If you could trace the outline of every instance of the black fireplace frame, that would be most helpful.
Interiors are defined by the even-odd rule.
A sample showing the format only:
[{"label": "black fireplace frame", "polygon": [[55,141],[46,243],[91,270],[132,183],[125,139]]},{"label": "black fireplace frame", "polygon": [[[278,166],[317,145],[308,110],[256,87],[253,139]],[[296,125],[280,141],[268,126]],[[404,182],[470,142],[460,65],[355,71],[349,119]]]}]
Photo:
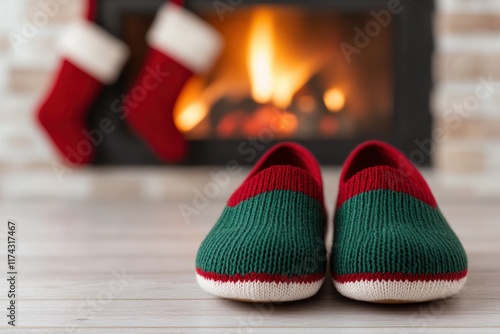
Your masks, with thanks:
[{"label": "black fireplace frame", "polygon": [[[393,16],[394,28],[394,89],[393,132],[378,136],[360,137],[349,139],[329,139],[297,140],[297,142],[309,148],[322,164],[331,165],[341,165],[350,151],[357,145],[367,139],[377,139],[389,142],[411,157],[420,165],[430,165],[431,158],[417,143],[432,138],[432,119],[429,102],[432,85],[431,59],[434,46],[432,24],[434,0],[399,0],[404,9],[400,13]],[[105,88],[91,109],[88,121],[90,128],[98,128],[99,121],[106,116],[116,125],[116,130],[106,136],[101,144],[97,146],[94,165],[163,165],[139,138],[135,137],[117,111],[115,101],[127,91],[121,79],[115,84]],[[252,145],[251,138],[247,140],[190,140],[190,153],[183,165],[226,165],[230,160],[246,165],[255,163],[255,156],[247,151]],[[165,0],[99,0],[97,23],[119,38],[122,34],[122,17],[128,13],[151,15],[163,4]],[[249,0],[237,1],[220,0],[229,4],[241,3],[240,7],[258,4],[281,4],[302,5],[306,4],[310,8],[326,8],[350,12],[386,9],[389,2],[398,0]],[[212,0],[186,0],[186,6],[196,12],[215,11]],[[272,146],[276,141],[266,143],[258,142],[253,149],[259,156],[266,148]],[[419,152],[416,156],[411,152]]]}]

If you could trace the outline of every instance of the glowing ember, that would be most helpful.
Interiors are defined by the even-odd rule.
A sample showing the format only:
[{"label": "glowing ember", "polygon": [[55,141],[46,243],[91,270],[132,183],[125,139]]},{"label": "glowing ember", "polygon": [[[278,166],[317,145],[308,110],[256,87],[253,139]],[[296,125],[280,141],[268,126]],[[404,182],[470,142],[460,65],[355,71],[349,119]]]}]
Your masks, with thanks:
[{"label": "glowing ember", "polygon": [[248,116],[242,111],[237,111],[224,115],[216,127],[216,131],[219,137],[224,138],[230,138],[235,136],[239,134],[242,130],[243,125],[246,124]]},{"label": "glowing ember", "polygon": [[340,89],[336,88],[331,88],[325,92],[323,97],[324,99],[325,104],[329,111],[334,112],[338,112],[342,110],[345,105],[345,98],[344,94]]},{"label": "glowing ember", "polygon": [[263,129],[271,130],[277,137],[286,137],[294,134],[298,127],[298,120],[296,116],[288,112],[284,112],[270,106],[264,106],[255,112],[252,116],[244,125],[245,134],[251,136],[258,136]]},{"label": "glowing ember", "polygon": [[297,99],[297,104],[298,110],[304,113],[310,113],[314,112],[317,108],[317,104],[315,98],[309,95],[302,95],[304,96],[299,96]]},{"label": "glowing ember", "polygon": [[338,121],[334,115],[330,114],[326,114],[321,119],[319,128],[320,132],[323,137],[334,137],[337,131],[338,131],[339,125]]}]

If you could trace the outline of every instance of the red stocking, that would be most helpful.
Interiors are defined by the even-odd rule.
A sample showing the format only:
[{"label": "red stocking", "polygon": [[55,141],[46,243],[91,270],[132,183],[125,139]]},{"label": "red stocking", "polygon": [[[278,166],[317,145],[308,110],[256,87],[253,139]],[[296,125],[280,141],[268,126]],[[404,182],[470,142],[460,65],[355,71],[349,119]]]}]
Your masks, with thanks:
[{"label": "red stocking", "polygon": [[220,35],[210,26],[192,13],[174,3],[167,3],[160,9],[151,29],[148,34],[148,43],[150,47],[144,66],[126,100],[124,108],[130,124],[135,131],[144,139],[159,157],[168,162],[176,162],[182,160],[187,152],[187,145],[183,136],[174,124],[173,111],[175,103],[180,92],[188,79],[195,73],[207,71],[213,64],[221,49],[222,43]]},{"label": "red stocking", "polygon": [[51,89],[38,110],[38,119],[52,140],[56,148],[71,166],[85,164],[93,159],[94,145],[92,138],[86,128],[85,117],[88,109],[104,84],[109,84],[115,80],[127,57],[128,51],[125,45],[91,21],[95,10],[95,0],[88,0],[88,8],[85,20],[79,20],[70,26],[66,31],[60,42],[60,51],[62,59],[58,73]]}]

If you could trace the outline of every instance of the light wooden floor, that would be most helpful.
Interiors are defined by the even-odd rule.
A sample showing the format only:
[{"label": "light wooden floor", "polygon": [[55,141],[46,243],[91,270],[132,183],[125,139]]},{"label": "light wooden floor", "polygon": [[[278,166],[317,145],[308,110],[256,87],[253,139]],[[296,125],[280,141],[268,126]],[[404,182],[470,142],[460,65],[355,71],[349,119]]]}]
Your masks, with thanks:
[{"label": "light wooden floor", "polygon": [[[182,220],[178,210],[179,203],[189,203],[190,197],[177,198],[167,202],[135,201],[79,202],[69,201],[0,202],[0,217],[4,222],[8,217],[18,221],[19,312],[18,321],[23,333],[126,333],[326,333],[500,333],[500,206],[498,201],[469,201],[466,194],[438,198],[441,207],[464,244],[470,258],[470,275],[465,289],[460,295],[444,301],[411,305],[375,305],[348,300],[338,295],[328,279],[318,295],[306,301],[277,305],[241,303],[219,299],[204,292],[197,286],[194,274],[194,258],[199,245],[223,208],[226,195],[240,182],[234,179],[229,188],[188,224]],[[0,262],[5,260],[5,240],[6,224],[0,223]],[[6,309],[6,282],[0,279],[0,310]],[[333,203],[335,184],[331,179],[327,185],[330,212]],[[5,311],[0,311],[0,332],[5,332]]]}]

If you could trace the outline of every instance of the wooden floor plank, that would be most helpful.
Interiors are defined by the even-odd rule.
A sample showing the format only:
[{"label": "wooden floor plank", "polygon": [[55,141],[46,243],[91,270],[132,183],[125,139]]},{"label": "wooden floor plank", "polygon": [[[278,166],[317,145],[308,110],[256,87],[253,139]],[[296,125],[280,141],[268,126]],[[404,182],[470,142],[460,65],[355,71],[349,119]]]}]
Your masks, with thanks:
[{"label": "wooden floor plank", "polygon": [[[102,328],[76,328],[75,331],[80,334],[99,334],[103,333],[112,334],[223,334],[246,333],[271,334],[281,334],[285,333],[290,334],[324,334],[329,332],[333,332],[332,328],[268,328],[246,327],[215,328],[197,327],[172,328],[164,327],[160,328],[142,327],[127,328],[123,327],[119,328]],[[389,328],[385,327],[381,328],[335,328],[334,334],[402,334],[415,333],[438,334],[473,334],[477,333],[486,334],[498,334],[498,328],[477,327],[473,328],[449,328],[421,326],[416,328],[409,327]],[[70,329],[62,328],[43,328],[33,329],[22,327],[17,329],[22,331],[25,334],[67,334]]]},{"label": "wooden floor plank", "polygon": [[93,301],[25,301],[20,303],[22,310],[22,318],[19,322],[19,326],[54,327],[80,326],[89,327],[143,326],[152,327],[269,327],[274,328],[313,327],[326,327],[331,328],[356,326],[357,327],[488,327],[500,327],[500,304],[498,300],[489,299],[479,300],[468,300],[456,298],[424,304],[406,305],[383,305],[371,304],[344,299],[314,299],[278,305],[272,304],[252,304],[219,299],[190,301],[186,300],[116,300],[110,301],[102,300],[103,305]]}]

